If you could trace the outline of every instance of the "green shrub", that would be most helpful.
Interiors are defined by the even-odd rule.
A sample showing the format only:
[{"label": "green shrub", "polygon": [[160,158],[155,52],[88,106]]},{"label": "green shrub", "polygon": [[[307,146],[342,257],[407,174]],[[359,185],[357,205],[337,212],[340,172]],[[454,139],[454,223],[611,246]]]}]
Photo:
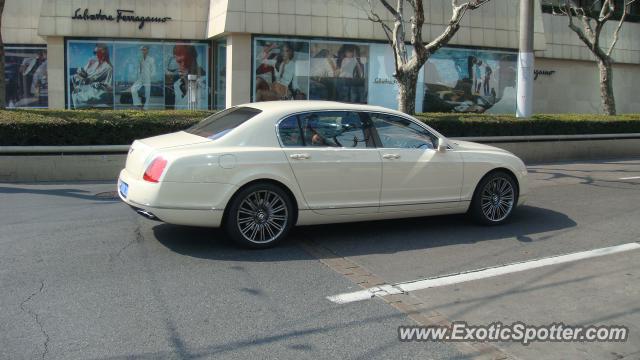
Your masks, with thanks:
[{"label": "green shrub", "polygon": [[438,113],[423,113],[416,117],[446,136],[451,137],[507,136],[540,135],[608,134],[613,133],[640,133],[640,114],[635,114],[612,116],[584,114],[547,114],[535,115],[530,119],[519,119],[511,115],[458,114]]},{"label": "green shrub", "polygon": [[191,126],[212,113],[201,111],[140,111],[68,110],[6,110],[0,112],[0,145],[5,146],[46,145],[107,145],[130,144],[133,140],[181,130]]},{"label": "green shrub", "polygon": [[[133,140],[181,130],[193,125],[213,112],[209,111],[141,111],[81,110],[0,110],[0,146],[53,145],[107,145],[130,144]],[[535,115],[531,120],[523,120],[507,115],[426,113],[416,116],[423,121],[448,137],[481,136],[502,136],[572,134],[635,133],[640,133],[640,114],[613,116],[572,114],[552,115]]]}]

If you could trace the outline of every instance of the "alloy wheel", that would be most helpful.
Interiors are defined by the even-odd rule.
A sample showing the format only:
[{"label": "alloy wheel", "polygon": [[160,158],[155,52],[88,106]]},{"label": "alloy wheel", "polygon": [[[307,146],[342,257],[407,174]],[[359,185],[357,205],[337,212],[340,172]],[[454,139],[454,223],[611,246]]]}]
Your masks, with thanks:
[{"label": "alloy wheel", "polygon": [[245,239],[256,244],[265,244],[273,241],[277,239],[287,227],[288,215],[288,209],[285,201],[281,196],[274,192],[269,190],[260,190],[250,193],[240,204],[237,214],[237,225],[240,232]]},{"label": "alloy wheel", "polygon": [[515,192],[512,183],[507,178],[501,177],[496,177],[487,183],[483,189],[481,195],[481,209],[483,214],[489,221],[498,222],[506,218],[512,210],[514,205]]}]

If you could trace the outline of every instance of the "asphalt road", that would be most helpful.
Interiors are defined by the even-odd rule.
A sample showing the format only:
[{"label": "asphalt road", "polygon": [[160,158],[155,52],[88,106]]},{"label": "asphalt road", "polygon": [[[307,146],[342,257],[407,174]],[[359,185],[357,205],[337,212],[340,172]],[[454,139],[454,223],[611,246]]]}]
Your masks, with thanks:
[{"label": "asphalt road", "polygon": [[[640,179],[619,180],[640,175],[640,160],[530,166],[533,188],[528,203],[517,212],[510,223],[500,227],[481,227],[471,224],[463,215],[295,228],[288,240],[275,249],[251,251],[234,248],[219,230],[173,226],[142,219],[111,195],[115,184],[0,184],[0,359],[249,358],[364,358],[468,358],[480,356],[532,359],[547,358],[639,359],[640,351],[640,250],[525,271],[461,284],[417,291],[409,295],[417,303],[414,313],[381,298],[341,305],[326,300],[327,296],[361,289],[352,276],[340,272],[340,260],[389,284],[628,243],[640,240]],[[627,343],[538,343],[526,346],[516,343],[492,343],[495,352],[487,355],[458,343],[398,342],[397,326],[415,324],[415,313],[431,314],[435,312],[448,321],[462,320],[475,324],[521,321],[536,325],[553,323],[626,325],[631,331]]]}]

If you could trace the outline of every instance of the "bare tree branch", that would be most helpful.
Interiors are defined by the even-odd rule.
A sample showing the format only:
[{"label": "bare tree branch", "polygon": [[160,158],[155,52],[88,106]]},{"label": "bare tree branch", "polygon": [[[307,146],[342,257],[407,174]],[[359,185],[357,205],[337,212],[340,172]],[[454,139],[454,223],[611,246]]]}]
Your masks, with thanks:
[{"label": "bare tree branch", "polygon": [[453,10],[451,19],[443,32],[432,41],[425,46],[427,52],[431,54],[436,51],[448,42],[456,33],[460,26],[460,22],[464,16],[467,10],[473,10],[478,8],[487,3],[490,0],[473,0],[459,5],[457,0],[452,0],[452,8]]},{"label": "bare tree branch", "polygon": [[399,13],[385,0],[379,0],[386,9],[393,15],[396,20],[398,20],[400,17]]},{"label": "bare tree branch", "polygon": [[369,5],[370,7],[368,19],[372,21],[380,24],[383,30],[391,48],[392,48],[394,55],[394,62],[396,73],[399,69],[398,56],[394,39],[392,36],[392,30],[380,17],[374,10],[374,7],[372,3],[372,0],[368,0]]},{"label": "bare tree branch", "polygon": [[637,1],[636,0],[632,0],[627,2],[624,4],[623,12],[615,30],[613,36],[612,41],[607,51],[606,50],[606,55],[610,57],[619,38],[619,34],[623,24],[629,11],[630,5]]}]

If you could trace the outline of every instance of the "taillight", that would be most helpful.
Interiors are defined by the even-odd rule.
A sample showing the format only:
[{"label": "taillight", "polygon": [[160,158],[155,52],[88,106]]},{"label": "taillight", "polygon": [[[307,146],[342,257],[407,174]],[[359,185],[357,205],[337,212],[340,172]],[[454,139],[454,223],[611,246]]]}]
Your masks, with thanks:
[{"label": "taillight", "polygon": [[145,172],[143,178],[146,181],[157,183],[159,180],[167,164],[167,160],[159,156],[154,159],[148,167]]}]

